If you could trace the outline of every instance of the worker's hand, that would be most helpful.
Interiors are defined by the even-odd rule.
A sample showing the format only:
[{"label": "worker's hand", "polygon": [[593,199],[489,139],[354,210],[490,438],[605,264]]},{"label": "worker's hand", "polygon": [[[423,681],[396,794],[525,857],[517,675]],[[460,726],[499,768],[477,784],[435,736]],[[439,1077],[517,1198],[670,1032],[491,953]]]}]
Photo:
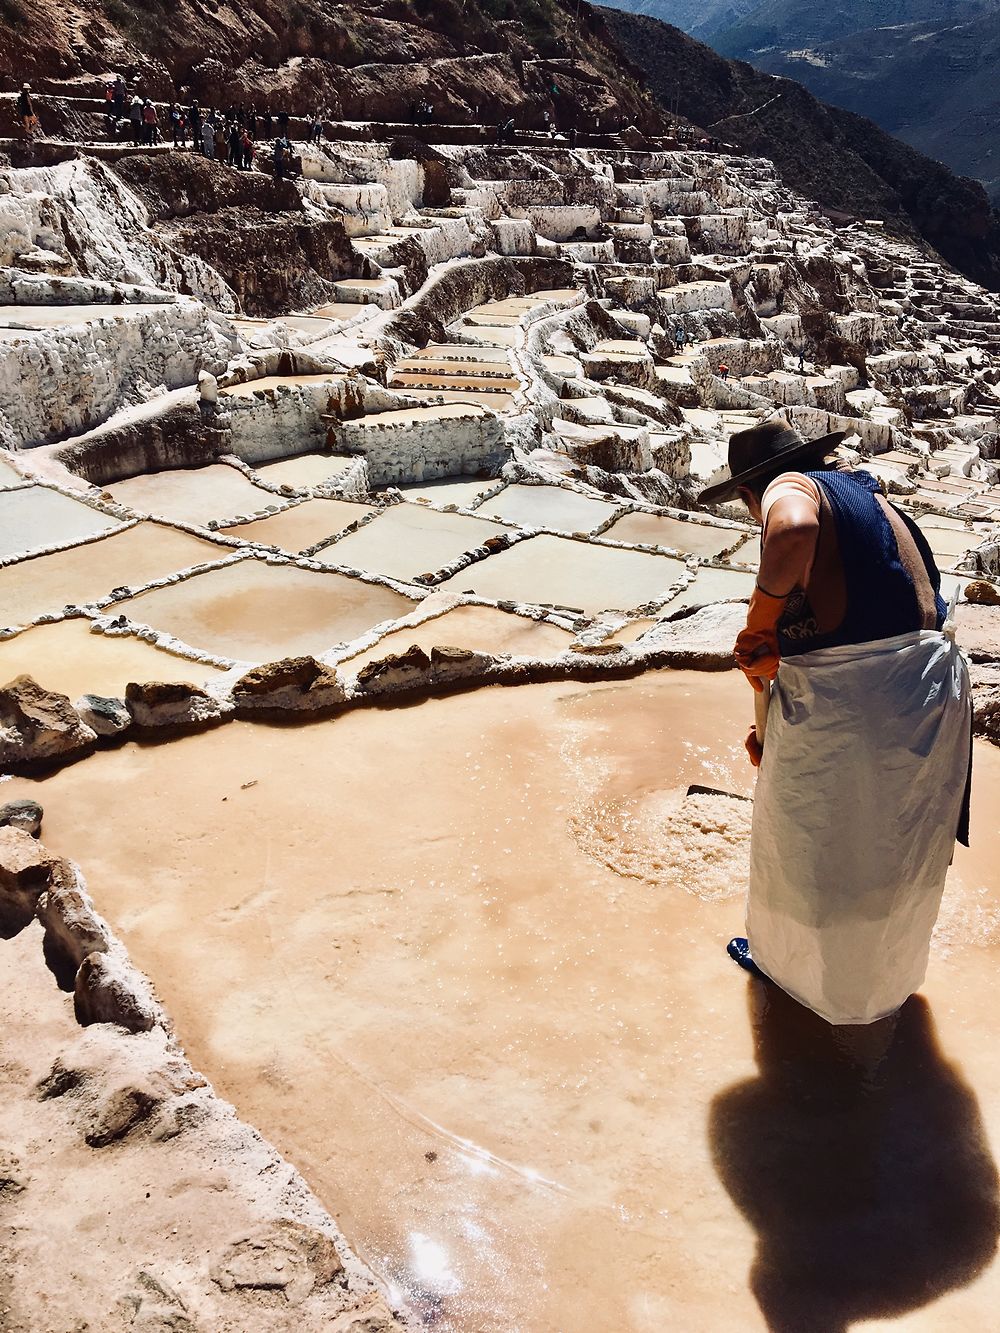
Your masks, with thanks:
[{"label": "worker's hand", "polygon": [[777,634],[777,626],[787,601],[786,597],[772,597],[755,588],[749,602],[746,628],[739,634],[734,649],[734,655],[738,664],[756,691],[761,692],[764,688],[764,681],[773,680],[777,674],[780,662]]},{"label": "worker's hand", "polygon": [[755,768],[759,767],[762,761],[763,752],[763,748],[757,738],[756,726],[751,726],[744,743],[746,749],[751,763]]},{"label": "worker's hand", "polygon": [[738,636],[734,650],[734,655],[739,666],[756,692],[763,692],[766,681],[773,681],[777,675],[780,664],[780,655],[777,640],[776,630],[753,630],[748,627]]}]

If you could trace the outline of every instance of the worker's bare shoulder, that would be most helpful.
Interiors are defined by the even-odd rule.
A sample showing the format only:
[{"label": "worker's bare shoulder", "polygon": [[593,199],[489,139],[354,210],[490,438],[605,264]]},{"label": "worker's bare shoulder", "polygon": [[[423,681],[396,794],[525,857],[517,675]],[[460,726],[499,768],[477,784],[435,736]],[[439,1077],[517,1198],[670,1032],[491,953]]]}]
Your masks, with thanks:
[{"label": "worker's bare shoulder", "polygon": [[820,491],[816,482],[802,473],[788,472],[780,475],[769,484],[764,493],[761,503],[764,524],[775,511],[783,517],[793,518],[801,523],[818,522],[820,510]]}]

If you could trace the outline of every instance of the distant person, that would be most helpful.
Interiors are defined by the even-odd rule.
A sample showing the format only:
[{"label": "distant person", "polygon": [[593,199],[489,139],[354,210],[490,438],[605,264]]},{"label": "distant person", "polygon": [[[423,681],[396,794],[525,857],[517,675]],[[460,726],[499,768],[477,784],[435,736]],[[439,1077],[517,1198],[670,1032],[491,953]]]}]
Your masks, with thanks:
[{"label": "distant person", "polygon": [[202,151],[202,112],[197,99],[191,101],[186,114],[187,124],[190,129],[192,145]]},{"label": "distant person", "polygon": [[273,175],[276,182],[285,179],[287,175],[289,146],[287,140],[282,137],[277,137],[274,142],[272,157]]},{"label": "distant person", "polygon": [[310,142],[314,144],[321,143],[323,136],[324,112],[318,109],[314,113],[311,124],[310,131]]},{"label": "distant person", "polygon": [[147,97],[142,104],[142,143],[147,146],[153,146],[158,141],[158,117],[155,105]]},{"label": "distant person", "polygon": [[226,127],[222,121],[216,124],[214,129],[215,149],[215,156],[217,160],[223,163],[227,160],[228,152],[228,137]]},{"label": "distant person", "polygon": [[728,366],[726,363],[722,362],[719,367],[719,376],[724,381],[728,380],[730,371]]},{"label": "distant person", "polygon": [[40,123],[34,105],[30,83],[25,82],[16,100],[16,110],[25,134],[30,140],[40,128]]},{"label": "distant person", "polygon": [[143,101],[136,93],[133,98],[129,108],[129,118],[132,144],[137,147],[141,145],[143,140]]},{"label": "distant person", "polygon": [[227,144],[227,164],[237,168],[242,168],[243,155],[242,138],[242,131],[238,122],[234,119],[230,125]]},{"label": "distant person", "polygon": [[241,133],[242,161],[243,169],[249,171],[253,169],[253,165],[256,148],[255,143],[248,130],[244,128]]},{"label": "distant person", "polygon": [[215,159],[215,128],[211,119],[206,119],[202,125],[201,138],[202,153],[207,159]]},{"label": "distant person", "polygon": [[179,103],[175,103],[171,109],[170,116],[171,129],[174,149],[187,145],[187,123],[185,114]]},{"label": "distant person", "polygon": [[273,117],[269,107],[265,107],[262,114],[261,137],[269,140],[274,135],[274,126]]},{"label": "distant person", "polygon": [[675,345],[678,353],[682,352],[684,348],[686,340],[686,334],[683,326],[678,325],[675,329],[674,334]]}]

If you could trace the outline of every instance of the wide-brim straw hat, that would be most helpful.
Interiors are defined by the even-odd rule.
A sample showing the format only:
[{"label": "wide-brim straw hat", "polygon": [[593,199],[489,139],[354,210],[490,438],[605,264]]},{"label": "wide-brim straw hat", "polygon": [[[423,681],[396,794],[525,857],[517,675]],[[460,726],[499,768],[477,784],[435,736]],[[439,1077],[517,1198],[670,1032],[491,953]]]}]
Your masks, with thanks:
[{"label": "wide-brim straw hat", "polygon": [[697,499],[700,504],[711,504],[735,497],[739,488],[766,475],[795,470],[807,460],[818,461],[835,449],[845,438],[847,431],[832,432],[813,440],[805,440],[785,420],[775,420],[736,433],[730,438],[728,456],[730,478],[710,486],[701,492]]}]

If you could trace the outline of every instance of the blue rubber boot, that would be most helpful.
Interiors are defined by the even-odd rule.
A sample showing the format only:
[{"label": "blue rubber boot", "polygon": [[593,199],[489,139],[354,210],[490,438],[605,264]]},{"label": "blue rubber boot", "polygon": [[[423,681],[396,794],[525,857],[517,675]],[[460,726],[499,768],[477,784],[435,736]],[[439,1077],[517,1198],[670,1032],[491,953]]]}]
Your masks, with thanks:
[{"label": "blue rubber boot", "polygon": [[751,955],[748,939],[741,937],[734,937],[727,946],[727,951],[729,955],[737,964],[741,968],[756,978],[763,980],[769,980],[754,961]]}]

